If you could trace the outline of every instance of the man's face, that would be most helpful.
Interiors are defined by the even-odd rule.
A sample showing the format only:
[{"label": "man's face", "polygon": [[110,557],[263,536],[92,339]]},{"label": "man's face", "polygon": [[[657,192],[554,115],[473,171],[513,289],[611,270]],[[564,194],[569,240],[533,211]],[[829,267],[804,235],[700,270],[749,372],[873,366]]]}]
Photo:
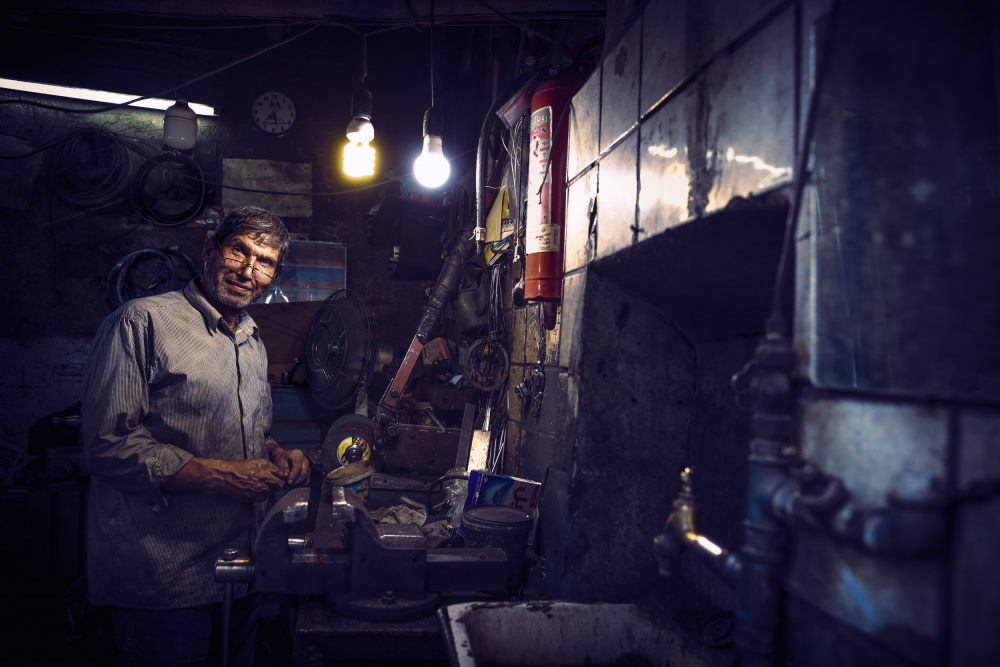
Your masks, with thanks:
[{"label": "man's face", "polygon": [[262,237],[255,240],[244,234],[238,234],[228,238],[219,249],[211,238],[206,240],[203,255],[206,266],[201,286],[208,297],[224,316],[227,311],[239,311],[259,298],[270,283],[276,270],[279,253],[279,248],[261,243]]}]

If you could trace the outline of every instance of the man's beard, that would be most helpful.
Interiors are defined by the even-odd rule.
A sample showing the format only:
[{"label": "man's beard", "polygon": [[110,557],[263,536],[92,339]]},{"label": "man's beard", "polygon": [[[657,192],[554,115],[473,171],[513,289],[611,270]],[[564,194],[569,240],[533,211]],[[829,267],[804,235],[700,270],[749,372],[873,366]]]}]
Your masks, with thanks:
[{"label": "man's beard", "polygon": [[[253,281],[246,282],[235,280],[227,283],[226,278],[228,271],[221,267],[214,267],[210,264],[203,278],[203,289],[209,297],[223,306],[235,310],[240,310],[255,302],[262,296],[263,292],[257,290]],[[246,294],[233,294],[227,288],[233,284],[247,288],[251,291]]]}]

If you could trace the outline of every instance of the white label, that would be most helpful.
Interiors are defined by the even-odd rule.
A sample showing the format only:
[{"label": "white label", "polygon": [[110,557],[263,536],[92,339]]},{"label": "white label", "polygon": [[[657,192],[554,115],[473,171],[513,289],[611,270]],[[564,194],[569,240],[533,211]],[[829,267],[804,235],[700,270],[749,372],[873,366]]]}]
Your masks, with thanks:
[{"label": "white label", "polygon": [[526,219],[526,236],[525,245],[527,254],[543,252],[558,252],[561,248],[561,226],[551,219],[551,194],[552,174],[549,167],[552,145],[552,106],[546,106],[531,113],[529,145],[528,184]]}]

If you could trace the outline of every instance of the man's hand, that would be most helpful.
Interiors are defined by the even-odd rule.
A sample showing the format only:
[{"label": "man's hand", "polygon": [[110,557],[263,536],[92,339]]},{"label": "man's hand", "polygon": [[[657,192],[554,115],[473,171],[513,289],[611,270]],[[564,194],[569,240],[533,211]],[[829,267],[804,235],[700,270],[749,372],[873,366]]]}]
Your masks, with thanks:
[{"label": "man's hand", "polygon": [[285,473],[266,459],[252,459],[248,460],[219,461],[214,476],[218,484],[216,488],[217,492],[237,500],[260,501],[267,499],[273,492],[282,488],[285,484]]},{"label": "man's hand", "polygon": [[266,459],[237,460],[226,460],[193,458],[176,474],[161,487],[166,491],[200,491],[220,494],[240,501],[253,502],[265,500],[275,491],[285,486],[285,474],[276,466]]},{"label": "man's hand", "polygon": [[276,466],[285,479],[285,485],[291,488],[307,485],[310,478],[310,465],[305,455],[299,449],[286,450],[273,443],[267,446],[267,451],[272,463]]}]

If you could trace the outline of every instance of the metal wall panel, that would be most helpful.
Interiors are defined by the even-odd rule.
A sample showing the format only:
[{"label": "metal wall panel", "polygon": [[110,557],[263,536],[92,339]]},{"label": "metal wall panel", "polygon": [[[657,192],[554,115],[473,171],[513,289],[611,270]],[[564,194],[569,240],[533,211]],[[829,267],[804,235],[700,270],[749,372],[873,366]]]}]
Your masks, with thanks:
[{"label": "metal wall panel", "polygon": [[633,133],[601,159],[598,184],[597,237],[597,257],[604,257],[633,244],[633,227],[636,223],[637,162],[638,133]]},{"label": "metal wall panel", "polygon": [[629,130],[635,125],[639,117],[639,95],[641,52],[641,21],[637,21],[626,32],[619,43],[609,51],[602,64],[601,118],[600,149],[602,153],[606,151]]},{"label": "metal wall panel", "polygon": [[705,209],[706,213],[724,209],[734,197],[746,197],[792,181],[794,159],[794,14],[790,9],[783,12],[729,58],[721,58],[711,65],[700,84],[702,93],[709,95],[702,105],[709,110],[703,145],[688,144],[691,151],[703,149],[706,155],[706,167],[715,174]]},{"label": "metal wall panel", "polygon": [[601,99],[601,68],[597,68],[572,99],[567,118],[569,128],[567,162],[567,176],[570,181],[596,160],[599,152],[599,142]]},{"label": "metal wall panel", "polygon": [[690,88],[644,121],[640,128],[640,181],[638,203],[638,216],[641,238],[659,233],[688,219],[692,183],[688,157],[688,110],[697,105],[698,95]]}]

